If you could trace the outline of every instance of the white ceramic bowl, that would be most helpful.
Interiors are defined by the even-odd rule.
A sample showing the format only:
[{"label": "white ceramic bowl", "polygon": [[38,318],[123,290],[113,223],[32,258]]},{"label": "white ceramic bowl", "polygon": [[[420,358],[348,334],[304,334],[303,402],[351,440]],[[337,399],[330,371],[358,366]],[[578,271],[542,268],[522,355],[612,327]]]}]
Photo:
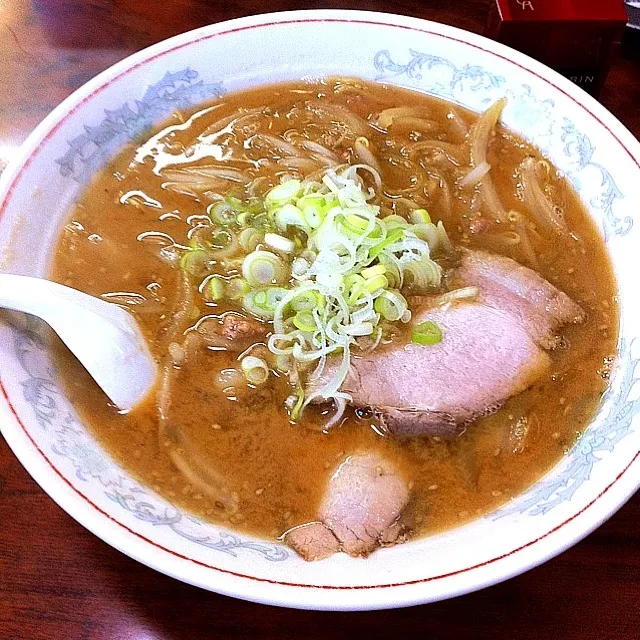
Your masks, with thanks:
[{"label": "white ceramic bowl", "polygon": [[306,563],[282,546],[249,538],[188,517],[130,477],[93,440],[60,390],[36,322],[19,328],[0,323],[0,415],[3,435],[26,469],[63,509],[106,542],[159,571],[210,590],[260,602],[304,608],[355,609],[394,607],[443,599],[496,583],[545,561],[581,539],[619,508],[638,487],[640,475],[640,424],[636,366],[640,358],[640,318],[636,274],[640,272],[640,228],[637,193],[640,182],[640,146],[630,133],[605,109],[565,79],[527,57],[484,38],[449,27],[415,19],[366,12],[316,11],[272,14],[231,21],[181,35],[142,51],[109,69],[70,96],[28,138],[15,162],[3,173],[0,184],[0,270],[44,277],[54,242],[72,204],[88,180],[126,142],[177,108],[187,107],[221,93],[265,83],[331,75],[356,75],[367,79],[406,86],[450,99],[478,111],[505,94],[510,99],[503,118],[507,125],[540,147],[571,180],[603,232],[615,266],[621,299],[622,323],[618,365],[603,406],[576,446],[557,467],[522,496],[493,514],[449,533],[378,551],[365,561],[340,554],[319,563]]}]

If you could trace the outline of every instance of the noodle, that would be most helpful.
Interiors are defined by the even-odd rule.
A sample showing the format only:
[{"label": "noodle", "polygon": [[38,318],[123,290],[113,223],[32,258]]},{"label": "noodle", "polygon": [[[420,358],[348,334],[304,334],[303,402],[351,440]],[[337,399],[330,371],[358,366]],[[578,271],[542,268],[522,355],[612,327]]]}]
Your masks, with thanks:
[{"label": "noodle", "polygon": [[[471,129],[469,134],[470,138],[470,158],[472,169],[487,163],[487,155],[490,138],[493,134],[497,123],[506,104],[506,97],[495,103],[481,115]],[[480,185],[480,193],[484,204],[489,213],[499,221],[504,221],[506,213],[491,177],[487,174]]]},{"label": "noodle", "polygon": [[469,127],[457,111],[457,110],[452,107],[447,115],[447,119],[450,125],[450,129],[460,142],[465,140],[469,132]]},{"label": "noodle", "polygon": [[510,254],[513,249],[519,246],[521,241],[520,234],[515,231],[507,231],[499,233],[487,233],[483,235],[483,243],[494,251],[503,253]]},{"label": "noodle", "polygon": [[506,99],[504,98],[495,103],[481,115],[473,126],[470,132],[470,149],[471,164],[474,168],[487,160],[487,154],[490,137],[494,132],[497,123],[506,104]]},{"label": "noodle", "polygon": [[[379,174],[381,173],[381,168],[377,160],[369,148],[369,140],[365,137],[358,137],[355,141],[353,148],[355,154],[360,162],[370,166]],[[378,188],[380,188],[380,184]]]},{"label": "noodle", "polygon": [[477,298],[479,291],[478,287],[472,286],[455,289],[437,297],[434,302],[438,305],[446,304],[461,300],[471,300]]},{"label": "noodle", "polygon": [[371,174],[373,178],[377,190],[381,192],[382,186],[382,179],[378,170],[373,167],[366,164],[356,164],[354,165],[350,165],[349,169],[344,173],[345,177],[349,177],[353,179],[353,175],[357,175],[357,170],[360,169],[364,170]]},{"label": "noodle", "polygon": [[[525,489],[555,463],[589,419],[575,412],[580,395],[588,393],[587,413],[597,407],[616,347],[617,304],[605,246],[573,191],[532,145],[498,126],[500,103],[480,117],[450,102],[376,83],[326,80],[249,89],[184,113],[182,126],[161,125],[119,155],[88,188],[61,236],[51,277],[127,306],[137,316],[159,367],[155,392],[130,413],[116,412],[75,361],[67,356],[61,373],[72,387],[84,421],[131,473],[183,512],[272,542],[283,531],[317,518],[336,470],[354,454],[371,452],[397,465],[397,477],[379,480],[406,483],[410,503],[393,528],[405,527],[415,538],[464,523],[468,515],[487,513]],[[505,376],[505,387],[520,384],[501,364],[519,357],[520,347],[542,376],[532,389],[516,394],[501,412],[473,426],[464,417],[462,438],[396,438],[385,407],[421,429],[439,425],[421,419],[421,401],[400,416],[393,399],[428,390],[439,371],[424,377],[424,367],[402,369],[415,357],[433,358],[464,396],[467,366],[471,391],[483,393],[495,371]],[[517,309],[532,313],[532,327],[563,304],[557,297],[541,308],[540,277],[567,291],[591,311],[583,327],[566,331],[572,347],[550,352],[548,372]],[[546,200],[547,215],[560,216],[554,204],[566,204],[567,220],[583,244],[544,225],[528,210],[537,197]],[[300,418],[306,394],[328,388],[330,404],[308,406]],[[380,381],[362,405],[351,387],[378,377]],[[453,435],[456,418],[447,411],[433,418]],[[379,364],[388,351],[399,354],[391,372]],[[480,417],[497,409],[501,397],[478,408]],[[540,415],[540,438],[536,437],[537,423],[515,424],[522,415],[532,419]],[[278,325],[290,339],[272,341],[277,310]],[[360,374],[361,359],[370,359],[372,376]],[[535,267],[540,262],[539,277],[508,260]],[[511,278],[526,300],[509,295]],[[511,442],[504,434],[513,425]]]},{"label": "noodle", "polygon": [[396,198],[387,198],[391,201],[391,205],[394,211],[394,213],[398,213],[398,205],[402,205],[404,207],[409,211],[412,211],[421,207],[414,201],[407,198],[401,197]]},{"label": "noodle", "polygon": [[347,128],[351,134],[357,137],[362,136],[366,136],[369,129],[368,124],[362,119],[345,106],[336,104],[322,103],[313,101],[308,103],[308,108],[317,115],[324,114],[330,118],[334,122],[341,124]]},{"label": "noodle", "polygon": [[537,169],[538,165],[534,158],[526,158],[520,166],[520,174],[521,180],[523,201],[530,214],[544,232],[549,233],[553,233],[564,236],[568,234],[568,228],[562,215],[558,213],[544,193],[539,181]]},{"label": "noodle", "polygon": [[[202,342],[202,336],[196,332],[189,332],[180,346],[175,339],[186,323],[192,303],[192,289],[188,286],[188,294],[182,285],[175,309],[174,321],[168,331],[170,339],[165,359],[161,368],[160,383],[156,401],[158,420],[158,439],[160,448],[168,448],[168,455],[175,466],[189,482],[218,502],[227,510],[232,513],[236,511],[238,506],[227,489],[223,487],[223,477],[206,465],[193,449],[182,430],[169,421],[172,388],[180,367],[189,361]],[[183,283],[187,280],[183,275]]]},{"label": "noodle", "polygon": [[529,230],[526,222],[518,223],[518,228],[521,241],[520,247],[521,246],[524,257],[529,266],[535,269],[539,269],[539,263],[531,242]]},{"label": "noodle", "polygon": [[213,123],[208,126],[199,134],[198,138],[201,139],[211,136],[215,134],[219,134],[230,125],[233,126],[250,115],[259,115],[262,111],[261,107],[243,111],[242,113],[236,112]]},{"label": "noodle", "polygon": [[322,145],[316,142],[309,140],[305,140],[301,142],[301,146],[305,149],[319,156],[323,156],[334,164],[339,164],[340,160],[336,154]]},{"label": "noodle", "polygon": [[404,116],[400,117],[396,117],[393,121],[392,128],[393,126],[394,131],[398,128],[406,128],[420,132],[436,132],[439,128],[438,123],[428,119],[411,116]]},{"label": "noodle", "polygon": [[469,172],[459,181],[460,188],[465,189],[469,187],[474,186],[484,178],[489,172],[491,168],[490,164],[484,161]]},{"label": "noodle", "polygon": [[167,181],[162,184],[163,188],[197,198],[199,193],[222,190],[229,188],[224,184],[228,181],[244,184],[250,180],[246,173],[238,169],[231,167],[211,165],[196,165],[177,169],[164,169],[160,175]]},{"label": "noodle", "polygon": [[415,174],[410,176],[410,180],[412,180],[411,186],[394,191],[387,190],[385,192],[390,198],[408,196],[413,196],[416,192],[420,192],[424,188],[426,181],[425,173],[421,171],[417,171]]},{"label": "noodle", "polygon": [[183,182],[199,186],[207,186],[211,178],[215,178],[240,183],[246,183],[249,181],[244,172],[239,169],[234,169],[233,167],[210,165],[198,165],[176,169],[165,169],[162,173],[162,177],[173,182]]},{"label": "noodle", "polygon": [[490,177],[488,177],[480,183],[481,208],[492,218],[499,222],[503,222],[505,219],[505,210]]},{"label": "noodle", "polygon": [[376,120],[376,125],[383,129],[387,130],[398,118],[407,117],[421,118],[421,117],[430,115],[430,111],[423,107],[394,107],[381,111]]},{"label": "noodle", "polygon": [[253,198],[263,196],[267,192],[270,187],[270,179],[266,176],[258,176],[248,184],[246,188],[249,196]]},{"label": "noodle", "polygon": [[285,156],[300,157],[304,155],[296,146],[279,137],[270,134],[260,133],[249,138],[248,143],[252,146],[254,146],[254,142],[257,141],[266,143],[277,151]]},{"label": "noodle", "polygon": [[451,218],[453,210],[453,200],[448,183],[438,171],[431,171],[429,174],[429,181],[426,188],[430,200],[432,200],[438,203],[440,213],[447,223]]},{"label": "noodle", "polygon": [[176,430],[176,437],[183,452],[178,449],[171,449],[168,454],[175,466],[189,482],[218,503],[230,514],[237,512],[238,508],[238,501],[224,484],[224,477],[209,466],[202,459],[193,449],[181,430]]},{"label": "noodle", "polygon": [[280,158],[276,164],[286,167],[286,168],[306,173],[310,173],[318,169],[318,165],[316,161],[310,158],[298,157],[288,157],[284,158]]},{"label": "noodle", "polygon": [[539,267],[538,261],[531,241],[531,224],[525,216],[516,211],[511,210],[508,215],[508,219],[516,227],[520,240],[520,246],[526,262],[531,266],[537,268]]},{"label": "noodle", "polygon": [[464,145],[457,145],[443,141],[433,140],[428,140],[416,143],[407,147],[407,151],[411,159],[421,152],[426,150],[439,152],[444,156],[455,166],[459,166],[468,164],[468,155]]}]

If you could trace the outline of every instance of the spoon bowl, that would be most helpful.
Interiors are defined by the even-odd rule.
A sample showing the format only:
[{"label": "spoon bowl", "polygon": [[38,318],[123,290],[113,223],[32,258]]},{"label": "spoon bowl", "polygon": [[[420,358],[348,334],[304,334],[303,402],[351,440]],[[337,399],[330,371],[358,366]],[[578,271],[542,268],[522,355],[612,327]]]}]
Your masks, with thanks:
[{"label": "spoon bowl", "polygon": [[133,316],[119,306],[73,289],[44,279],[0,273],[0,307],[37,316],[49,324],[109,398],[121,410],[128,411],[140,402],[151,390],[156,380],[157,366],[150,353],[145,340]]}]

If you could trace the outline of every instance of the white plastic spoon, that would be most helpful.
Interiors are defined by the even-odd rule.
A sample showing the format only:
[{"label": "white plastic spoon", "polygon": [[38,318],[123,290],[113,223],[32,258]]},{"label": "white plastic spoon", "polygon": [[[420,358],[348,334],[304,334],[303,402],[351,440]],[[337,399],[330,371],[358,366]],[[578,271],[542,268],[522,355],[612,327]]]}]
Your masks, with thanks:
[{"label": "white plastic spoon", "polygon": [[128,312],[116,305],[68,287],[43,279],[0,273],[0,307],[35,315],[49,324],[116,406],[123,410],[130,410],[147,395],[153,386],[157,375],[157,367],[135,320]]}]

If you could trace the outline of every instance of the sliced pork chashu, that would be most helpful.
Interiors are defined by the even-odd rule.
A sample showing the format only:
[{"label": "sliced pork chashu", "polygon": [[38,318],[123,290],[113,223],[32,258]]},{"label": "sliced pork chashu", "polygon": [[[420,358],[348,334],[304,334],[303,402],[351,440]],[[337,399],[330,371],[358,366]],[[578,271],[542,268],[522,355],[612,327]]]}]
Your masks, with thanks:
[{"label": "sliced pork chashu", "polygon": [[551,361],[545,350],[557,345],[557,331],[564,325],[584,321],[584,312],[574,301],[536,273],[508,258],[474,250],[462,250],[460,264],[452,280],[455,287],[477,286],[480,292],[477,299],[415,311],[412,323],[416,324],[431,320],[442,329],[443,340],[437,345],[398,344],[353,358],[351,369],[341,389],[351,394],[353,406],[373,408],[392,434],[408,436],[419,435],[453,435],[472,420],[495,411],[509,398],[527,389],[547,371]]},{"label": "sliced pork chashu", "polygon": [[318,513],[318,521],[295,527],[285,534],[284,540],[306,560],[319,560],[327,557],[338,551],[343,551],[353,556],[366,556],[378,546],[395,542],[401,532],[399,519],[409,497],[409,491],[406,482],[391,463],[377,452],[360,452],[349,456],[337,467],[329,482]]}]

